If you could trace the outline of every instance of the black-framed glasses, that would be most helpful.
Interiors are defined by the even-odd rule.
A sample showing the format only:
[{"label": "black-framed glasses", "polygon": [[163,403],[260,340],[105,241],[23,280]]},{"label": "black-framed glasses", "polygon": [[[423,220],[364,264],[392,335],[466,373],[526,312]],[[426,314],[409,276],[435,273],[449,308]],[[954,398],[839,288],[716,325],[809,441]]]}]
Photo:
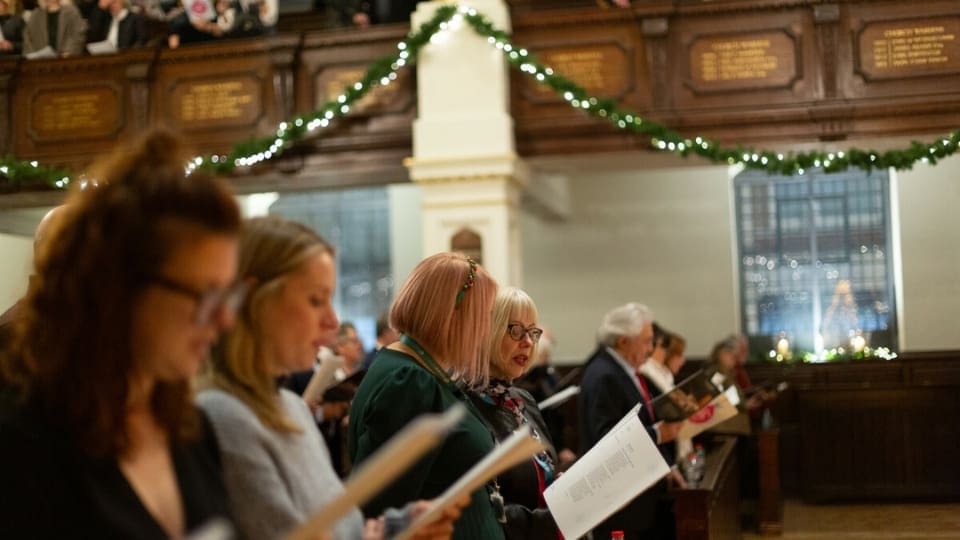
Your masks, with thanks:
[{"label": "black-framed glasses", "polygon": [[526,328],[522,325],[517,323],[509,323],[507,326],[508,334],[514,341],[522,341],[525,335],[528,335],[533,343],[537,343],[543,334],[543,329],[536,327],[532,327]]},{"label": "black-framed glasses", "polygon": [[239,281],[226,288],[211,288],[204,291],[200,291],[171,279],[160,275],[150,277],[150,282],[170,291],[178,293],[193,299],[197,305],[194,317],[194,323],[199,326],[203,326],[209,323],[216,312],[222,308],[234,312],[239,308],[245,298],[248,291],[248,283],[244,281]]}]

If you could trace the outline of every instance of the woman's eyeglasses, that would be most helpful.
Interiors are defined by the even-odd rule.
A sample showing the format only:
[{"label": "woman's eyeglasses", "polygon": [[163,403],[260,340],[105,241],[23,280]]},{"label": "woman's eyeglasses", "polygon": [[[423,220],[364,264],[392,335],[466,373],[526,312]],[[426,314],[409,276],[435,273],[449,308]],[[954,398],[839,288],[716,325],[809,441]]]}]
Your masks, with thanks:
[{"label": "woman's eyeglasses", "polygon": [[165,277],[157,275],[150,278],[151,283],[193,299],[197,304],[196,311],[194,317],[194,323],[199,326],[207,325],[211,320],[216,312],[222,308],[234,313],[240,307],[248,291],[248,284],[244,281],[239,281],[226,288],[212,288],[205,291],[198,291],[191,287]]},{"label": "woman's eyeglasses", "polygon": [[534,344],[538,342],[543,333],[542,329],[535,327],[526,328],[522,325],[517,323],[510,323],[507,327],[509,336],[516,341],[522,341],[525,335],[529,335],[530,339]]}]

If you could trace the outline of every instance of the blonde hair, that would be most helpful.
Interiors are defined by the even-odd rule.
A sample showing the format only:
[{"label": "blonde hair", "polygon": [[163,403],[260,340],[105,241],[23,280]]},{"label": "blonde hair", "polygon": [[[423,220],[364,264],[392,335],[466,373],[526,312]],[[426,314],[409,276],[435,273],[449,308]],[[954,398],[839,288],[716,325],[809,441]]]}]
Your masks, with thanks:
[{"label": "blonde hair", "polygon": [[[535,304],[531,297],[523,290],[513,287],[508,287],[499,291],[494,302],[492,321],[492,330],[487,350],[488,354],[488,365],[498,364],[504,360],[501,356],[501,344],[508,332],[508,325],[512,315],[517,312],[530,316],[535,322],[538,318],[538,312]],[[533,344],[528,356],[532,360],[537,359],[538,343]]]},{"label": "blonde hair", "polygon": [[489,378],[489,366],[485,352],[490,334],[491,312],[497,289],[496,281],[479,265],[475,266],[473,286],[469,287],[458,304],[455,299],[466,283],[471,264],[463,254],[440,253],[422,260],[405,281],[391,307],[390,314],[390,326],[412,338],[431,354],[453,368],[455,377],[472,386],[485,386]]},{"label": "blonde hair", "polygon": [[666,348],[666,353],[663,360],[667,361],[674,356],[683,355],[686,347],[686,340],[678,334],[671,332],[667,332],[669,339],[669,344]]},{"label": "blonde hair", "polygon": [[264,335],[261,326],[261,318],[265,304],[277,297],[289,275],[297,270],[309,259],[319,253],[335,254],[332,246],[311,229],[302,224],[275,217],[263,217],[249,220],[245,223],[240,239],[240,259],[237,274],[245,279],[255,280],[233,328],[226,332],[214,351],[202,386],[218,388],[233,395],[249,406],[264,425],[275,430],[285,432],[301,432],[300,428],[285,415],[278,399],[274,377],[263,351]]}]

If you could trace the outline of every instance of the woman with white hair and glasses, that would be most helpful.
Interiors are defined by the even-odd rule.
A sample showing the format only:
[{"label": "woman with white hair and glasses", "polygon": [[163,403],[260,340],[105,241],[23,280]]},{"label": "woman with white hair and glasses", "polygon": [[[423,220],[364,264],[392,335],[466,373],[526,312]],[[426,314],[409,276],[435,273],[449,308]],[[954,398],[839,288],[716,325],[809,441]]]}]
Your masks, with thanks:
[{"label": "woman with white hair and glasses", "polygon": [[532,298],[520,289],[509,287],[500,291],[496,297],[493,310],[493,323],[487,353],[490,375],[488,384],[470,393],[471,400],[482,415],[498,441],[506,439],[518,428],[529,424],[534,437],[548,442],[548,449],[498,476],[500,491],[506,504],[506,521],[504,528],[507,539],[554,540],[558,537],[558,528],[544,502],[543,493],[556,477],[557,456],[550,440],[548,429],[533,397],[527,392],[513,385],[513,381],[523,375],[536,358],[538,343],[544,331],[537,326],[538,312]]},{"label": "woman with white hair and glasses", "polygon": [[[579,398],[579,427],[581,455],[590,449],[638,403],[642,403],[640,417],[654,443],[663,444],[674,440],[681,424],[660,421],[652,410],[651,402],[659,394],[654,385],[640,373],[641,366],[647,361],[653,346],[653,314],[646,306],[636,303],[629,303],[613,309],[604,316],[597,333],[598,347],[588,360],[584,371]],[[594,538],[609,538],[612,530],[624,530],[626,540],[669,537],[669,533],[661,534],[673,517],[658,515],[658,499],[667,490],[664,481],[640,495],[594,530]]]}]

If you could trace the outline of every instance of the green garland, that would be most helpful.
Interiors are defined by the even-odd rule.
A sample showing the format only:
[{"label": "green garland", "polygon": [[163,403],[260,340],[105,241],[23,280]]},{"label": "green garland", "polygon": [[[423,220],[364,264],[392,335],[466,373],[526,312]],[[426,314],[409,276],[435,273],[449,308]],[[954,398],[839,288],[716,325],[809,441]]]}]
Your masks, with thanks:
[{"label": "green garland", "polygon": [[[438,34],[464,21],[505,55],[510,64],[551,88],[571,105],[593,116],[607,121],[616,127],[649,138],[652,148],[685,157],[694,154],[716,163],[741,164],[747,168],[767,171],[772,174],[801,175],[814,167],[833,173],[854,167],[866,170],[892,168],[900,170],[909,169],[918,162],[934,164],[939,160],[955,153],[960,143],[960,129],[931,143],[912,142],[908,148],[883,152],[853,148],[837,152],[815,151],[782,153],[739,146],[725,147],[703,137],[688,138],[656,122],[644,118],[634,111],[622,108],[612,99],[590,96],[584,88],[535,60],[527,50],[513,45],[508,34],[494,27],[488,19],[474,9],[464,6],[446,5],[437,9],[435,15],[398,45],[398,54],[374,61],[362,78],[336,98],[311,113],[280,123],[274,136],[237,143],[229,154],[198,157],[188,164],[188,170],[202,169],[217,174],[229,174],[239,167],[248,167],[273,158],[349,112],[352,106],[376,86],[387,86],[397,79],[397,71],[415,62],[422,48]],[[62,169],[41,166],[7,157],[0,160],[0,192],[32,186],[64,188],[70,183],[71,175]]]}]

